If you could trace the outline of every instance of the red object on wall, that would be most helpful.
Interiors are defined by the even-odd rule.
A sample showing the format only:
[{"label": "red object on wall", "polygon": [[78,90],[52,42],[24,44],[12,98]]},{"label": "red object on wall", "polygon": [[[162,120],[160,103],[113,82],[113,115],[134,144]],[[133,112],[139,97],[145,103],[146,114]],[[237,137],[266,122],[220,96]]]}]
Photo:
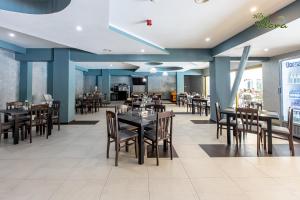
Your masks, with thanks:
[{"label": "red object on wall", "polygon": [[151,19],[147,19],[146,22],[147,26],[152,26],[152,20]]}]

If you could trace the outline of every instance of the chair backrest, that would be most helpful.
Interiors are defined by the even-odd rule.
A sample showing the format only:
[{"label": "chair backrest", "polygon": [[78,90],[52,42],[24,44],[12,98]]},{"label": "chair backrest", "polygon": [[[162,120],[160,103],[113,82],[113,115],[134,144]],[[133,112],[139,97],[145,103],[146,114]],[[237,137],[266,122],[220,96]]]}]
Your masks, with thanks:
[{"label": "chair backrest", "polygon": [[55,101],[52,102],[53,115],[59,115],[60,111],[60,101],[55,100]]},{"label": "chair backrest", "polygon": [[112,138],[117,140],[118,138],[118,128],[117,124],[118,126],[117,114],[111,111],[106,111],[107,130],[107,132],[108,138]]},{"label": "chair backrest", "polygon": [[127,105],[118,105],[116,106],[115,107],[115,113],[123,114],[129,111],[130,107]]},{"label": "chair backrest", "polygon": [[221,108],[219,102],[217,102],[215,103],[216,115],[216,119],[218,123],[221,119]]},{"label": "chair backrest", "polygon": [[38,105],[32,105],[29,112],[30,114],[30,121],[32,125],[32,121],[34,121],[38,124],[44,123],[42,122],[47,119],[49,110],[49,105],[47,104],[40,104]]},{"label": "chair backrest", "polygon": [[169,111],[167,112],[159,112],[157,113],[156,128],[156,140],[163,140],[168,138],[172,136],[172,132],[173,118],[173,111]]},{"label": "chair backrest", "polygon": [[16,102],[7,102],[6,105],[6,109],[9,110],[21,108],[23,107],[24,103],[19,101],[14,101]]},{"label": "chair backrest", "polygon": [[259,118],[258,109],[250,108],[237,108],[236,111],[236,124],[238,124],[238,119],[241,119],[242,124],[243,128],[243,131],[246,132],[258,133],[259,131]]},{"label": "chair backrest", "polygon": [[288,128],[291,136],[293,136],[293,110],[294,109],[290,108],[288,110]]}]

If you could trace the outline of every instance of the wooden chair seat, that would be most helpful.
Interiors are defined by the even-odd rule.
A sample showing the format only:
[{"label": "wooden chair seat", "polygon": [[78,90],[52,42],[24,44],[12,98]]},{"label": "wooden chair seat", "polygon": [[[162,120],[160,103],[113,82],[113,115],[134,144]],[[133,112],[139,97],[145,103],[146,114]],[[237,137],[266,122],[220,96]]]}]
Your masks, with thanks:
[{"label": "wooden chair seat", "polygon": [[125,130],[134,131],[138,130],[138,127],[137,127],[123,123],[119,122],[119,129],[121,130]]},{"label": "wooden chair seat", "polygon": [[131,140],[137,137],[139,135],[135,132],[131,131],[124,129],[126,130],[119,130],[119,138],[120,142],[124,142],[130,140]]},{"label": "wooden chair seat", "polygon": [[[257,133],[257,126],[256,125],[252,125],[249,129],[249,126],[248,129],[245,130],[246,132],[251,133]],[[244,128],[242,124],[238,124],[237,129],[239,131],[244,131]],[[258,129],[260,133],[260,125],[258,128]]]},{"label": "wooden chair seat", "polygon": [[145,131],[144,133],[144,137],[152,141],[155,141],[156,139],[156,134],[155,129],[151,129],[153,130]]},{"label": "wooden chair seat", "polygon": [[7,122],[1,123],[0,121],[1,125],[1,127],[0,125],[1,129],[0,131],[6,131],[13,128],[14,125],[12,121],[11,122]]},{"label": "wooden chair seat", "polygon": [[[289,129],[286,127],[276,126],[272,126],[272,133],[280,135],[289,135],[290,133]],[[267,127],[265,124],[262,128],[267,132]]]}]

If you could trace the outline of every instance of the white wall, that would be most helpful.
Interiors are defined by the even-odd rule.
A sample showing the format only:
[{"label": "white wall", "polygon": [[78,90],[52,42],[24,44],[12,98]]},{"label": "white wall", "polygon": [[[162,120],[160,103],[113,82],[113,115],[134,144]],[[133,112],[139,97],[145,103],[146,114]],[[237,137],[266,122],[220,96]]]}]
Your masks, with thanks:
[{"label": "white wall", "polygon": [[4,109],[6,106],[6,102],[15,101],[19,99],[19,80],[20,66],[19,62],[14,59],[14,53],[0,49],[0,109]]},{"label": "white wall", "polygon": [[44,102],[43,94],[47,94],[47,63],[45,62],[33,62],[32,65],[32,102],[36,104],[43,102]]}]

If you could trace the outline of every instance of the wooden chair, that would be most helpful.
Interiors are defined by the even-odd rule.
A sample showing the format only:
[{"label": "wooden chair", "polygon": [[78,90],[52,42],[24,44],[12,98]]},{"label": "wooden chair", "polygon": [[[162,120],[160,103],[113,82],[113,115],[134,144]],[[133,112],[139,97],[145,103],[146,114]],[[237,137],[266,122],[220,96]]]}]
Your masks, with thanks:
[{"label": "wooden chair", "polygon": [[[138,135],[137,132],[133,132],[125,129],[126,130],[119,130],[118,125],[118,121],[117,114],[113,112],[109,111],[106,111],[107,129],[107,158],[109,158],[109,156],[110,144],[114,142],[115,144],[115,149],[116,153],[115,158],[115,166],[118,166],[118,159],[120,148],[125,146],[121,146],[121,144],[126,143],[125,147],[128,145],[135,145],[135,154],[137,158],[137,139]],[[129,142],[133,142],[134,143],[129,143]]]},{"label": "wooden chair", "polygon": [[19,109],[23,107],[24,103],[19,101],[14,101],[16,102],[7,102],[6,105],[6,109],[9,110],[15,109]]},{"label": "wooden chair", "polygon": [[222,119],[221,112],[221,107],[219,103],[220,102],[216,102],[215,104],[216,114],[217,132],[217,139],[219,139],[219,135],[222,135],[222,130],[225,129],[229,128],[234,131],[235,131],[236,126],[236,122],[235,120],[231,120],[230,123],[230,127],[227,127],[227,121],[226,119]]},{"label": "wooden chair", "polygon": [[[293,138],[293,109],[291,108],[289,108],[288,113],[288,118],[287,127],[277,126],[272,126],[272,133],[275,134],[277,138],[283,139],[287,139],[289,142],[289,147],[293,157],[294,155],[295,157],[295,152]],[[262,134],[264,138],[264,146],[266,150],[266,139],[267,131],[267,127],[266,125],[262,127]]]},{"label": "wooden chair", "polygon": [[[49,111],[49,105],[47,104],[42,104],[38,105],[35,105],[31,106],[29,113],[30,113],[30,119],[28,123],[27,121],[26,127],[27,131],[26,132],[25,138],[27,138],[27,134],[29,134],[30,140],[30,144],[32,141],[32,128],[35,127],[36,127],[36,131],[40,133],[40,135],[44,135],[46,131],[46,134],[47,132],[46,137],[48,140],[48,131],[45,130],[47,125],[47,119]],[[51,128],[52,127],[47,127],[47,128]]]},{"label": "wooden chair", "polygon": [[[236,123],[238,124],[236,127],[236,135],[235,133],[236,139],[236,144],[238,145],[241,140],[241,133],[243,132],[244,136],[247,133],[253,133],[257,135],[257,155],[259,155],[260,147],[260,142],[262,139],[261,129],[259,125],[259,113],[258,109],[250,108],[237,108],[236,111]],[[241,123],[239,125],[238,119]]]},{"label": "wooden chair", "polygon": [[12,132],[14,127],[14,123],[12,121],[6,122],[2,122],[2,117],[0,114],[0,142],[1,140],[2,135],[9,133],[7,132]]},{"label": "wooden chair", "polygon": [[[152,145],[155,149],[156,150],[156,154],[157,166],[159,165],[159,147],[158,145],[160,141],[165,141],[170,144],[170,152],[171,160],[173,159],[172,144],[172,135],[173,115],[174,117],[173,111],[168,111],[170,112],[163,112],[157,113],[156,122],[156,126],[155,130],[153,130],[145,131],[144,137],[146,138],[145,142]],[[147,141],[149,140],[150,142]]]},{"label": "wooden chair", "polygon": [[52,104],[52,121],[53,125],[55,122],[58,126],[58,130],[60,130],[60,101],[53,101]]}]

